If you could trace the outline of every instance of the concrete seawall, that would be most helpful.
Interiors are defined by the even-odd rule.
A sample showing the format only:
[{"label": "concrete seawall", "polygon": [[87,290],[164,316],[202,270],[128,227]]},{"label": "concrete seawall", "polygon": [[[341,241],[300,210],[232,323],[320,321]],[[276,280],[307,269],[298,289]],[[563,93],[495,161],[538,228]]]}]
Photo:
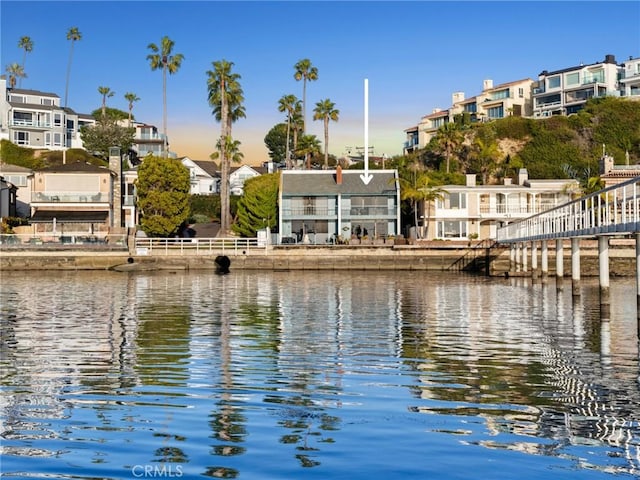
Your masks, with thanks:
[{"label": "concrete seawall", "polygon": [[[509,249],[501,247],[470,249],[465,246],[433,247],[407,246],[396,246],[392,248],[322,247],[309,247],[254,249],[235,252],[231,251],[191,254],[187,252],[171,251],[156,255],[135,255],[124,250],[116,251],[83,250],[51,251],[14,250],[8,249],[0,251],[0,271],[19,270],[100,270],[116,269],[123,271],[179,270],[215,270],[215,257],[225,254],[231,261],[231,270],[345,270],[472,271],[482,274],[501,275],[510,271]],[[609,272],[614,276],[635,276],[635,251],[623,245],[612,249]],[[584,276],[598,276],[597,250],[586,248],[581,253],[581,271]],[[554,276],[555,251],[550,249],[549,274]],[[570,253],[565,249],[565,276],[570,276]],[[520,272],[521,276],[530,274],[530,267],[528,272]]]}]

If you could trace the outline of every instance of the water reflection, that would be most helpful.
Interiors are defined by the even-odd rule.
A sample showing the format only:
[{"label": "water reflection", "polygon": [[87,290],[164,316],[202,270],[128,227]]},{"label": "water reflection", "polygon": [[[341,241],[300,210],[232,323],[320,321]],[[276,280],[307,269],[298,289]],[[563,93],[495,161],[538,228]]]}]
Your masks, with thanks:
[{"label": "water reflection", "polygon": [[59,272],[48,274],[3,274],[0,296],[1,332],[3,473],[19,476],[130,478],[138,466],[173,465],[188,477],[261,478],[267,470],[272,478],[300,477],[313,470],[327,477],[348,473],[349,478],[369,478],[392,472],[391,477],[446,475],[453,465],[496,478],[509,478],[494,465],[515,465],[524,453],[538,459],[521,468],[523,478],[537,478],[540,469],[560,468],[577,478],[581,471],[639,474],[640,395],[638,388],[638,344],[635,308],[624,301],[636,287],[625,279],[612,283],[610,319],[600,319],[597,282],[583,281],[579,298],[551,283],[419,273],[310,272],[234,273],[223,277],[205,273],[153,274]]}]

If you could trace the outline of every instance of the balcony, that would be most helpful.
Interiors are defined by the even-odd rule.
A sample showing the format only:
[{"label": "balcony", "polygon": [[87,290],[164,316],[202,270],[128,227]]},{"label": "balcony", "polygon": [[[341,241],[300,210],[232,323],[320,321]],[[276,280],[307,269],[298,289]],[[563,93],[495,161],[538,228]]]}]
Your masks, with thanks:
[{"label": "balcony", "polygon": [[518,205],[498,204],[493,206],[489,205],[480,205],[479,209],[481,216],[529,216],[557,207],[556,203],[546,202],[534,205]]},{"label": "balcony", "polygon": [[13,127],[28,128],[47,129],[52,127],[51,122],[42,122],[24,119],[17,119],[13,118],[10,122],[10,126]]},{"label": "balcony", "polygon": [[32,192],[31,197],[31,203],[82,203],[109,203],[110,197],[109,193],[73,192]]}]

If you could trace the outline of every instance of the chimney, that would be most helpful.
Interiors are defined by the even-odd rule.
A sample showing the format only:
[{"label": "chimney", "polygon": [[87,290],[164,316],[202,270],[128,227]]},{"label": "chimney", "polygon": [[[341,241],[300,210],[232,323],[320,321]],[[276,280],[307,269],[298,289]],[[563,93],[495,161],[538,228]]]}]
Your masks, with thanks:
[{"label": "chimney", "polygon": [[454,92],[452,95],[452,104],[454,105],[464,100],[465,99],[465,95],[464,92]]},{"label": "chimney", "polygon": [[528,180],[528,172],[526,168],[520,168],[518,172],[518,185],[519,185],[523,186]]},{"label": "chimney", "polygon": [[466,174],[466,186],[476,186],[476,174]]},{"label": "chimney", "polygon": [[336,178],[336,183],[337,185],[341,185],[342,183],[342,168],[339,164],[336,169],[335,180]]},{"label": "chimney", "polygon": [[113,192],[112,190],[113,199],[111,221],[111,227],[122,227],[122,161],[119,147],[109,147],[109,169],[115,173],[115,177],[113,181]]},{"label": "chimney", "polygon": [[493,88],[493,80],[489,79],[485,79],[483,82],[483,91],[489,90]]}]

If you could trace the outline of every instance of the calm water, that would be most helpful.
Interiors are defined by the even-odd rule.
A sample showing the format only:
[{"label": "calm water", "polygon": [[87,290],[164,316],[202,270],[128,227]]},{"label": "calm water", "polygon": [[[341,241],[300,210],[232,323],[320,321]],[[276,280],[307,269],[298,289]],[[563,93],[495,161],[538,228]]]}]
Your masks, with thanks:
[{"label": "calm water", "polygon": [[635,286],[632,280],[613,280],[611,319],[600,321],[596,281],[585,281],[580,300],[572,300],[570,286],[557,293],[554,283],[532,285],[525,279],[492,279],[427,273],[235,272],[222,277],[207,273],[143,273],[89,272],[1,273],[0,299],[2,346],[1,403],[2,475],[8,478],[112,479],[218,477],[252,479],[444,479],[635,478],[640,475],[640,401]]}]

